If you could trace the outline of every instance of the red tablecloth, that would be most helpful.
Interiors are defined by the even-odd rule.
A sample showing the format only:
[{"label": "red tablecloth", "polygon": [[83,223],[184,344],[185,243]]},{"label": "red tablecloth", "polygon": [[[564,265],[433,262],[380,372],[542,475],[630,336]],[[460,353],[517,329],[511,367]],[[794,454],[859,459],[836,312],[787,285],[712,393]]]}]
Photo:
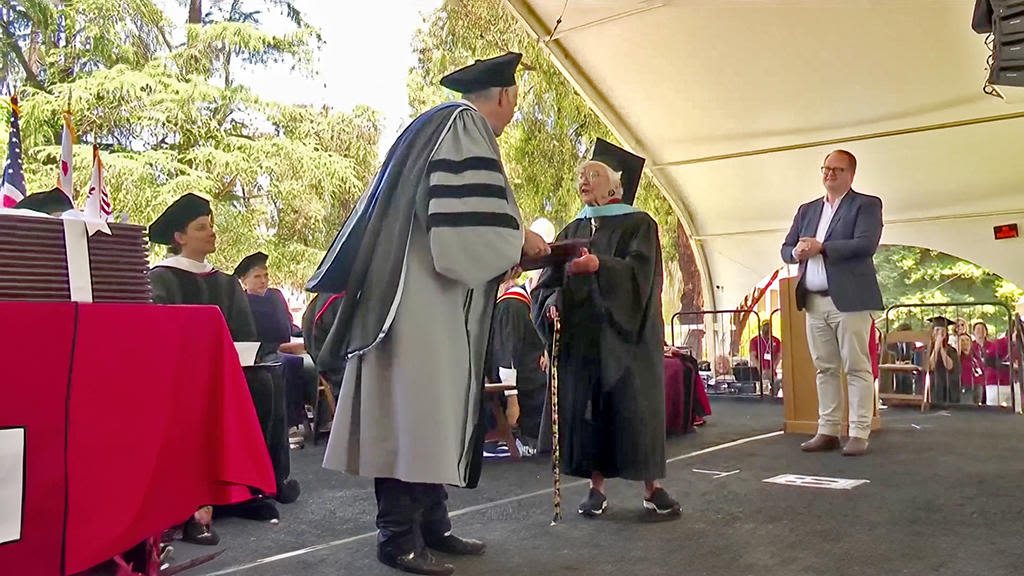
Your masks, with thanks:
[{"label": "red tablecloth", "polygon": [[61,574],[82,571],[187,518],[199,505],[230,503],[248,498],[248,485],[273,493],[275,486],[273,472],[242,370],[221,313],[215,307],[0,302],[0,346],[6,357],[0,388],[0,428],[25,428],[25,477],[21,539],[0,546],[0,565],[4,574]]}]

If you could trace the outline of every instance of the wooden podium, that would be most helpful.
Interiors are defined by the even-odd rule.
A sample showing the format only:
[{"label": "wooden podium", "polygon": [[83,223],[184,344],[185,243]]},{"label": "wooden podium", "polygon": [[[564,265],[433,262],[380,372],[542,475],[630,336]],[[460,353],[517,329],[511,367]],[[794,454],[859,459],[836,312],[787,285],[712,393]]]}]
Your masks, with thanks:
[{"label": "wooden podium", "polygon": [[[784,429],[785,433],[812,435],[817,432],[818,412],[816,381],[816,371],[808,349],[804,312],[798,309],[796,302],[796,290],[797,278],[781,278],[779,282],[781,311],[783,392],[785,419]],[[871,428],[873,433],[881,428],[876,388],[874,409]],[[848,424],[848,410],[844,408],[843,421],[843,435],[846,435]],[[848,406],[844,373],[842,380],[844,395],[844,405]]]}]

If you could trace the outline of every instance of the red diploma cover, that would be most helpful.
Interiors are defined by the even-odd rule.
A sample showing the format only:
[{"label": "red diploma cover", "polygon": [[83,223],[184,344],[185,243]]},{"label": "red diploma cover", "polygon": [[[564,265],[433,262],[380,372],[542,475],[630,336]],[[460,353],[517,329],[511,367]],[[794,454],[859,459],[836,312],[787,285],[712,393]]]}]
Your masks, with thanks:
[{"label": "red diploma cover", "polygon": [[525,271],[546,268],[552,266],[563,265],[569,261],[583,256],[583,249],[588,248],[590,243],[589,239],[570,239],[549,244],[551,251],[549,255],[538,258],[524,258],[520,264],[521,268]]}]

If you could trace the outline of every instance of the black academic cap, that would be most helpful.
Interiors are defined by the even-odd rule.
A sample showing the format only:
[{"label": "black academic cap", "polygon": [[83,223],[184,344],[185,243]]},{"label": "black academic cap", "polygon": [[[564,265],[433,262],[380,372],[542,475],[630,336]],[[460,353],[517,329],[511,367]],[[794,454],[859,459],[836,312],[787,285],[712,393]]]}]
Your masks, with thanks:
[{"label": "black academic cap", "polygon": [[235,268],[233,272],[233,276],[240,278],[244,277],[249,271],[256,267],[266,267],[268,258],[269,258],[267,254],[261,252],[257,252],[244,257]]},{"label": "black academic cap", "polygon": [[927,321],[931,323],[932,327],[948,327],[956,323],[952,320],[941,316],[937,316],[928,319]]},{"label": "black academic cap", "polygon": [[48,191],[35,193],[29,195],[13,206],[14,208],[30,210],[47,214],[60,214],[66,211],[74,208],[72,201],[59,187]]},{"label": "black academic cap", "polygon": [[623,189],[623,203],[633,205],[645,163],[644,158],[631,153],[605,140],[598,138],[595,143],[592,154],[591,160],[603,163],[621,174],[621,181]]},{"label": "black academic cap", "polygon": [[193,221],[203,216],[208,216],[212,214],[209,201],[195,194],[189,193],[179,198],[166,209],[149,227],[149,241],[159,244],[170,245],[174,244],[174,233],[182,231]]},{"label": "black academic cap", "polygon": [[510,52],[503,55],[483,60],[477,60],[472,64],[450,73],[441,79],[440,84],[446,88],[462,94],[472,93],[485,89],[495,87],[508,87],[516,85],[515,73],[523,54]]}]

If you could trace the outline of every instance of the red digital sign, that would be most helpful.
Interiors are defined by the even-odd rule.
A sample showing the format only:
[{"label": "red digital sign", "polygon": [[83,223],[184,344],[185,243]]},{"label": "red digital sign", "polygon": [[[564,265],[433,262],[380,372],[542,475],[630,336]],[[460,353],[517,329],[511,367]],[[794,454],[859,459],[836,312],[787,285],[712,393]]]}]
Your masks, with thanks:
[{"label": "red digital sign", "polygon": [[1009,224],[1005,225],[994,226],[994,235],[996,240],[1016,238],[1019,236],[1018,228],[1018,224]]}]

